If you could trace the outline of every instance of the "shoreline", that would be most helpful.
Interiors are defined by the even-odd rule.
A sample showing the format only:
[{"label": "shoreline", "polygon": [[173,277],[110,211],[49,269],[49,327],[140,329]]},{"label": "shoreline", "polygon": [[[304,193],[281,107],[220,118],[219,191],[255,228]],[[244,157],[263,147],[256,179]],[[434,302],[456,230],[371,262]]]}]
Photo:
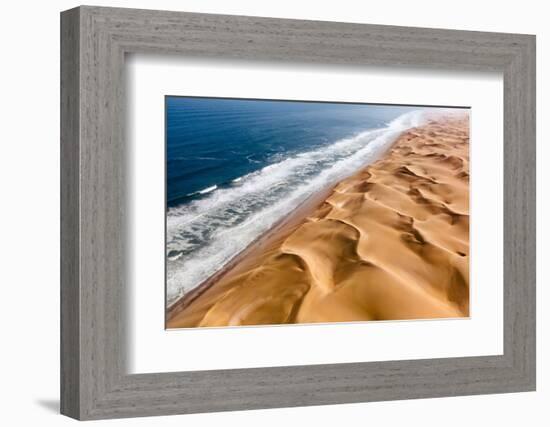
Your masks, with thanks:
[{"label": "shoreline", "polygon": [[288,215],[276,221],[274,225],[257,237],[242,250],[233,257],[219,270],[197,286],[177,299],[174,303],[166,308],[166,328],[172,318],[191,304],[206,291],[217,282],[228,275],[239,271],[239,266],[244,269],[247,264],[241,265],[241,261],[243,261],[254,251],[263,249],[274,244],[276,240],[283,238],[292,232],[295,227],[299,226],[302,221],[307,218],[308,214],[324,203],[324,201],[338,183],[335,183],[329,187],[319,191],[309,196],[294,210]]},{"label": "shoreline", "polygon": [[378,320],[401,320],[427,318],[453,318],[469,316],[469,124],[467,115],[429,119],[427,124],[402,131],[389,147],[375,159],[336,183],[311,195],[292,212],[258,237],[208,279],[173,303],[166,311],[166,328],[222,326]]},{"label": "shoreline", "polygon": [[165,328],[169,328],[170,321],[179,313],[191,304],[205,292],[219,281],[227,276],[231,274],[238,274],[238,272],[246,267],[246,263],[242,263],[252,252],[262,250],[287,236],[292,233],[293,229],[297,227],[313,212],[324,203],[327,198],[341,182],[366,168],[381,159],[393,146],[399,139],[403,133],[410,129],[406,129],[398,135],[392,143],[387,149],[381,152],[367,164],[345,176],[337,182],[310,195],[291,212],[287,216],[282,218],[275,222],[273,226],[258,236],[252,241],[241,251],[229,260],[223,267],[197,286],[177,299],[165,309]]}]

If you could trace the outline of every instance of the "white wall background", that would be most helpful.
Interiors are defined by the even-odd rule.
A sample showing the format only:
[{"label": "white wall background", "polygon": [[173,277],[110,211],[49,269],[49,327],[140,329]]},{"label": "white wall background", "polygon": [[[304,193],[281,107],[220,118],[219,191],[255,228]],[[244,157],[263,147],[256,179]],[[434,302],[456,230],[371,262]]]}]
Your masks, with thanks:
[{"label": "white wall background", "polygon": [[[1,108],[0,183],[2,203],[0,210],[0,314],[1,318],[0,357],[3,369],[0,378],[0,419],[3,425],[64,426],[74,422],[58,414],[59,300],[59,11],[79,5],[74,1],[48,1],[4,2],[2,9],[1,37],[2,43],[2,63],[0,67],[0,104]],[[550,129],[544,118],[550,115],[548,80],[550,73],[550,30],[545,3],[539,0],[495,1],[464,0],[451,2],[436,0],[364,1],[342,0],[335,2],[315,0],[212,0],[98,1],[97,5],[295,18],[537,34],[538,76],[538,286],[538,391],[534,393],[464,397],[226,413],[108,421],[109,425],[123,426],[174,425],[200,426],[235,425],[241,426],[314,424],[318,426],[406,425],[410,427],[485,425],[510,426],[547,426],[550,422],[550,373],[547,362],[550,339],[548,333],[550,293],[544,287],[550,276],[544,265],[550,254],[548,224],[542,220],[549,215],[548,187],[544,184],[550,181],[550,170],[543,167],[545,160],[549,160],[550,148],[543,143],[550,137]]]}]

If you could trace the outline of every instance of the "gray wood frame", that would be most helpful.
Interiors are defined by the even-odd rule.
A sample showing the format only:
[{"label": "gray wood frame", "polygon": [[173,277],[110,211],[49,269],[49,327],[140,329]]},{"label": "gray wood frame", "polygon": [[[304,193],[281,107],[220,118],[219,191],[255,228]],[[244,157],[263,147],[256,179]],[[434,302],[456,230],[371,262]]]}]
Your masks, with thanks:
[{"label": "gray wood frame", "polygon": [[[527,391],[535,390],[535,36],[508,34],[292,20],[82,6],[61,13],[61,413],[79,419],[92,419],[299,406],[475,394]],[[167,53],[191,56],[253,59],[347,65],[378,65],[431,67],[455,70],[490,70],[504,72],[504,355],[494,356],[226,370],[127,375],[125,368],[125,280],[127,276],[125,208],[124,54],[133,52]]]}]

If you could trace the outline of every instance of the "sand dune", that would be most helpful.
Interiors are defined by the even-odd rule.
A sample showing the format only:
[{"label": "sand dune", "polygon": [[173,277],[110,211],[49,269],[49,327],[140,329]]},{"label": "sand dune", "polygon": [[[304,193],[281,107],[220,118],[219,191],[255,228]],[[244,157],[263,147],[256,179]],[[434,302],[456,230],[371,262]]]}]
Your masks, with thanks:
[{"label": "sand dune", "polygon": [[167,325],[170,329],[184,327],[412,319],[463,317],[469,315],[469,129],[468,114],[433,117],[426,125],[406,131],[383,158],[343,181],[306,208],[301,208],[293,217],[250,248],[222,274],[200,287],[169,312]]}]

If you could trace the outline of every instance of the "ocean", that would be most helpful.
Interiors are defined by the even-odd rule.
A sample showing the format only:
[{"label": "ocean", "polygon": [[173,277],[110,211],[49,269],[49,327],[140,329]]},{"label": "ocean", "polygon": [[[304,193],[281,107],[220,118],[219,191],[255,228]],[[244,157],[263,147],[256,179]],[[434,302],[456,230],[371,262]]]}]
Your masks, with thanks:
[{"label": "ocean", "polygon": [[166,100],[166,205],[167,306],[187,292],[199,285],[310,196],[350,175],[378,158],[404,130],[420,124],[425,110],[421,107],[357,104],[178,97],[168,96]]}]

